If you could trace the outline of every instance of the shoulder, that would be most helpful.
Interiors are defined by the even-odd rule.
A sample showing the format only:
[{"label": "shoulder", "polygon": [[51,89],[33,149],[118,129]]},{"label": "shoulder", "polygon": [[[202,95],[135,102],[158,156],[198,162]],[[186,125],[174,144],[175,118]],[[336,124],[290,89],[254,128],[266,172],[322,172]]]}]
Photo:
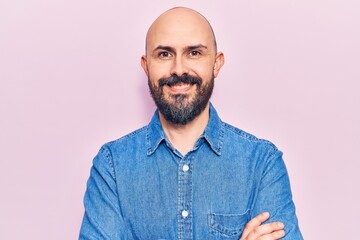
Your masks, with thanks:
[{"label": "shoulder", "polygon": [[145,146],[146,142],[147,126],[145,126],[114,140],[106,143],[101,147],[100,152],[101,152],[109,157],[112,157],[112,155],[123,152],[130,152],[135,149],[139,149],[140,146]]},{"label": "shoulder", "polygon": [[256,136],[230,124],[223,122],[224,130],[224,143],[227,142],[233,146],[240,146],[244,147],[249,150],[254,148],[259,149],[259,148],[271,154],[275,153],[275,152],[279,151],[277,147],[270,141],[265,139],[259,138]]}]

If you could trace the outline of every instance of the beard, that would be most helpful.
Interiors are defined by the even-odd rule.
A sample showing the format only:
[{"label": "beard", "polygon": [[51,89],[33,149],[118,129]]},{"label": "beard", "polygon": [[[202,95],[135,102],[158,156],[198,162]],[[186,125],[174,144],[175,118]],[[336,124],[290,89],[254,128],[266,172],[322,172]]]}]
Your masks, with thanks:
[{"label": "beard", "polygon": [[[200,78],[188,75],[178,76],[174,75],[168,78],[163,78],[158,81],[158,86],[152,83],[148,77],[148,83],[151,95],[158,109],[167,121],[173,124],[180,125],[184,125],[193,120],[203,112],[207,105],[211,97],[214,86],[214,77],[213,75],[208,83],[203,83],[202,79]],[[170,87],[180,83],[183,83],[192,85],[196,85],[196,93],[191,95],[187,94],[170,94],[166,97],[163,88],[166,85]]]}]

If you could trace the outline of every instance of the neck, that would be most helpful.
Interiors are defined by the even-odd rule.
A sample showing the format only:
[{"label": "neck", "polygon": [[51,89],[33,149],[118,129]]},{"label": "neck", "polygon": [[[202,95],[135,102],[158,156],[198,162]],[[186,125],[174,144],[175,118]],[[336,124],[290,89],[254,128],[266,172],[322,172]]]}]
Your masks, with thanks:
[{"label": "neck", "polygon": [[184,125],[173,124],[165,120],[165,119],[161,113],[159,113],[161,123],[164,131],[170,141],[173,145],[182,155],[186,155],[189,151],[193,149],[195,143],[200,136],[204,131],[208,122],[209,118],[209,103],[204,110],[200,115],[190,122]]}]

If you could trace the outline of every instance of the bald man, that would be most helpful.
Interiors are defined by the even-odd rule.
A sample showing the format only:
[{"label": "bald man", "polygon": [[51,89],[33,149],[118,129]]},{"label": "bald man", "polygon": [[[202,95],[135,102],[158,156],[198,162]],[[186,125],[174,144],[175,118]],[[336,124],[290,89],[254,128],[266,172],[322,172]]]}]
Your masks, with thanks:
[{"label": "bald man", "polygon": [[243,240],[262,239],[302,239],[298,225],[287,172],[282,158],[282,154],[272,143],[258,138],[221,121],[210,101],[215,79],[224,63],[224,53],[218,52],[214,33],[209,23],[199,12],[186,8],[175,8],[167,11],[158,17],[149,29],[146,38],[146,53],[141,58],[141,65],[147,76],[151,95],[158,109],[148,125],[128,135],[104,145],[94,159],[84,199],[85,213],[79,239],[239,239]]}]

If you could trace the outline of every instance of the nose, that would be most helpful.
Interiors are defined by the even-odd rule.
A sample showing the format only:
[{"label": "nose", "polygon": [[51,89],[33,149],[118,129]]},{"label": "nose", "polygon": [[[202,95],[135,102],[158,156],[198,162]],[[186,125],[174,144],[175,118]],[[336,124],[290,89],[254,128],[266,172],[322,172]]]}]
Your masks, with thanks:
[{"label": "nose", "polygon": [[188,74],[188,67],[186,62],[181,56],[177,56],[174,60],[172,64],[171,71],[170,69],[170,74],[173,75],[181,76],[187,74]]}]

